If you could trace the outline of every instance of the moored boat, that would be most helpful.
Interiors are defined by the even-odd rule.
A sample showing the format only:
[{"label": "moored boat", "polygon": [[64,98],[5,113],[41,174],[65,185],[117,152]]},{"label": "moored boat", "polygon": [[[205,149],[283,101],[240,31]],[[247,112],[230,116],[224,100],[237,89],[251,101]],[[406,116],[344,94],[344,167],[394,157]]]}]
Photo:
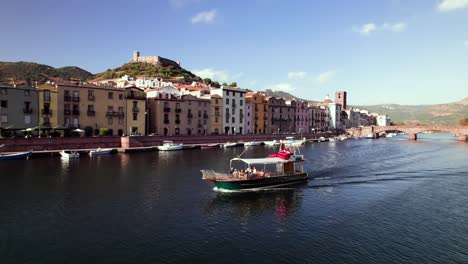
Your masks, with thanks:
[{"label": "moored boat", "polygon": [[158,150],[163,151],[170,151],[181,150],[183,149],[183,145],[182,143],[176,144],[178,143],[174,143],[171,141],[163,141],[163,144],[159,146],[157,146]]},{"label": "moored boat", "polygon": [[0,154],[0,160],[7,160],[22,159],[26,159],[32,155],[32,152],[30,151],[28,152],[22,152],[7,154]]},{"label": "moored boat", "polygon": [[262,142],[252,141],[244,143],[244,146],[248,147],[249,146],[258,146],[262,145]]},{"label": "moored boat", "polygon": [[275,146],[280,144],[280,142],[276,140],[271,140],[273,141],[264,141],[264,144],[268,146]]},{"label": "moored boat", "polygon": [[61,157],[64,158],[77,158],[79,157],[79,153],[75,151],[70,151],[62,150],[60,153]]},{"label": "moored boat", "polygon": [[204,180],[213,182],[216,187],[215,190],[222,191],[244,191],[278,187],[292,184],[308,180],[308,175],[304,171],[304,160],[303,155],[296,155],[286,149],[275,154],[270,155],[265,158],[257,158],[249,159],[235,158],[230,161],[230,173],[220,173],[213,170],[201,170]]},{"label": "moored boat", "polygon": [[111,148],[97,148],[99,149],[91,150],[89,153],[89,155],[93,156],[94,155],[104,155],[109,154],[111,153],[113,149]]},{"label": "moored boat", "polygon": [[281,140],[280,142],[286,145],[290,145],[297,146],[301,145],[305,143],[305,139],[296,140],[294,137],[286,137],[286,139],[285,140]]},{"label": "moored boat", "polygon": [[222,143],[221,147],[226,148],[230,147],[234,147],[238,146],[238,143],[234,142],[227,142],[223,144]]},{"label": "moored boat", "polygon": [[216,144],[209,144],[203,145],[202,144],[201,149],[216,148],[219,147],[219,144],[215,143]]}]

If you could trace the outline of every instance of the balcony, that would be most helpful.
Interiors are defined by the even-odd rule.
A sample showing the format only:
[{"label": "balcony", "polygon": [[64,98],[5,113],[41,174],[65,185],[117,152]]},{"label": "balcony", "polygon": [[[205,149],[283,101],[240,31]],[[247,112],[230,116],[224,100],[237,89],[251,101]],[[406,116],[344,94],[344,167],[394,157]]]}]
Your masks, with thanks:
[{"label": "balcony", "polygon": [[133,112],[139,112],[139,108],[134,106],[132,109]]},{"label": "balcony", "polygon": [[32,108],[23,108],[23,113],[27,114],[31,114],[33,112]]},{"label": "balcony", "polygon": [[203,118],[207,119],[208,118],[209,118],[208,114],[204,113],[203,116]]},{"label": "balcony", "polygon": [[193,114],[192,113],[188,113],[187,116],[187,118],[193,118]]},{"label": "balcony", "polygon": [[64,115],[71,115],[71,110],[67,109],[64,110]]},{"label": "balcony", "polygon": [[45,108],[47,109],[42,109],[41,113],[44,115],[52,115],[52,111],[53,110],[49,109]]},{"label": "balcony", "polygon": [[71,101],[71,96],[66,96],[65,94],[64,99],[64,101],[68,102]]},{"label": "balcony", "polygon": [[176,124],[180,124],[181,120],[180,122],[180,119],[176,119],[175,122]]},{"label": "balcony", "polygon": [[164,122],[164,124],[169,124],[170,123],[169,119],[165,119]]},{"label": "balcony", "polygon": [[168,113],[169,111],[170,113],[171,108],[167,107],[164,107],[164,112]]},{"label": "balcony", "polygon": [[117,115],[119,118],[124,118],[125,117],[125,113],[123,112],[118,112]]},{"label": "balcony", "polygon": [[175,111],[175,113],[181,113],[182,112],[180,108],[176,108]]},{"label": "balcony", "polygon": [[88,110],[87,113],[88,116],[95,116],[95,111],[93,110]]},{"label": "balcony", "polygon": [[95,96],[91,95],[88,95],[88,100],[90,101],[94,101],[95,100]]},{"label": "balcony", "polygon": [[80,98],[78,97],[73,97],[72,100],[74,102],[79,102],[80,100]]},{"label": "balcony", "polygon": [[117,115],[117,112],[115,111],[107,111],[106,113],[106,117],[112,117]]},{"label": "balcony", "polygon": [[80,114],[80,111],[75,109],[72,111],[72,114],[76,116]]}]

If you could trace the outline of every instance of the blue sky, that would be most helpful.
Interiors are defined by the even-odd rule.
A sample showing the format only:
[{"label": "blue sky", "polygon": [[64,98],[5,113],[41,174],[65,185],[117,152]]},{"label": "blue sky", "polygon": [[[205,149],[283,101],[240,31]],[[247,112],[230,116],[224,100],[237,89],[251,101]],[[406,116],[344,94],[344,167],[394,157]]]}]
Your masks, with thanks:
[{"label": "blue sky", "polygon": [[108,1],[72,0],[68,1],[52,0],[37,1],[29,0],[5,1],[0,1],[0,61],[33,61],[57,67],[75,65],[95,73],[116,67],[130,60],[134,50],[139,50],[142,55],[157,55],[181,61],[183,67],[201,75],[225,82],[237,81],[240,87],[261,90],[268,88],[285,90],[297,96],[309,99],[322,99],[338,90],[347,90],[350,104],[376,104],[380,103],[425,104],[452,102],[468,97],[468,0],[369,0],[287,1],[265,0],[235,1],[210,0]]}]

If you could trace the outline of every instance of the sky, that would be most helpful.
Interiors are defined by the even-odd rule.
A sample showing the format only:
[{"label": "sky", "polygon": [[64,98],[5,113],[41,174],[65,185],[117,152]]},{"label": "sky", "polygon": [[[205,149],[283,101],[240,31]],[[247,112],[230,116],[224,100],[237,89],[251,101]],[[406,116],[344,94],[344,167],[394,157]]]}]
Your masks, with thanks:
[{"label": "sky", "polygon": [[131,60],[133,51],[139,49],[141,56],[157,55],[179,61],[183,67],[201,76],[229,83],[236,81],[240,87],[255,90],[269,89],[286,91],[304,99],[323,100],[328,93],[333,99],[335,91],[348,91],[348,104],[367,105],[387,103],[412,104],[432,104],[458,101],[468,96],[468,0],[355,0],[351,1],[335,0],[320,1],[248,0],[229,1],[225,0],[91,0],[0,0],[0,61],[30,61],[58,67],[74,65],[95,73],[119,66]]}]

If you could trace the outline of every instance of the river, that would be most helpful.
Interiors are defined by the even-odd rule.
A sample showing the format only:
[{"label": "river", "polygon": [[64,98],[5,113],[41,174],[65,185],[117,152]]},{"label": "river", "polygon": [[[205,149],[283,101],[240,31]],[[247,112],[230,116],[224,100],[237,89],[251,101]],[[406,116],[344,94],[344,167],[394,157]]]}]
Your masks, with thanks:
[{"label": "river", "polygon": [[[468,263],[468,143],[457,141],[448,134],[422,134],[415,142],[402,137],[373,140],[356,140],[307,144],[300,149],[307,159],[305,169],[312,179],[307,183],[275,190],[241,194],[215,193],[211,184],[201,180],[200,168],[227,170],[229,159],[241,153],[244,148],[193,150],[174,152],[153,152],[112,155],[64,161],[59,158],[42,157],[0,163],[0,263],[302,263]],[[262,157],[274,150],[261,146],[248,149],[243,157]]]}]

